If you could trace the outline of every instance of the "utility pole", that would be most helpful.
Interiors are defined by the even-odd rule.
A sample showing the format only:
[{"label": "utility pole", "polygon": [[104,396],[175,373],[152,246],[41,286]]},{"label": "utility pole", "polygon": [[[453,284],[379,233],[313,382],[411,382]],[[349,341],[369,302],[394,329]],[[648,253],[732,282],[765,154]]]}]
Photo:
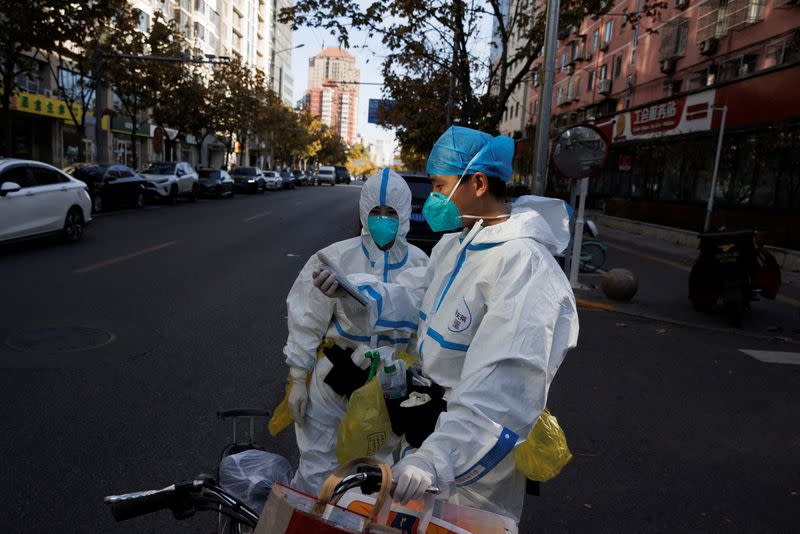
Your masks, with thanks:
[{"label": "utility pole", "polygon": [[557,41],[560,0],[548,0],[546,16],[546,27],[544,49],[542,88],[539,109],[539,113],[536,127],[534,160],[533,193],[537,195],[544,195],[546,188],[546,184],[549,154],[549,141],[550,121],[555,71],[555,57],[557,49]]}]

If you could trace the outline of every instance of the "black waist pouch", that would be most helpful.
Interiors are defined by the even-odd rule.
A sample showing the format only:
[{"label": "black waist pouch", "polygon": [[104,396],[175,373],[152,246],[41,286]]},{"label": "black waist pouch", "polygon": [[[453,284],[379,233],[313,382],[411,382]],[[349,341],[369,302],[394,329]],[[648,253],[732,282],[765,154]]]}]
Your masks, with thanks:
[{"label": "black waist pouch", "polygon": [[433,433],[439,415],[446,410],[447,403],[444,399],[444,388],[434,383],[430,386],[419,386],[413,384],[413,374],[409,369],[407,376],[408,391],[427,394],[431,397],[430,401],[424,404],[412,407],[400,407],[400,402],[396,402],[394,410],[388,405],[396,400],[386,401],[392,423],[393,429],[397,435],[404,435],[410,446],[418,448],[427,437]]},{"label": "black waist pouch", "polygon": [[362,369],[353,362],[351,357],[354,349],[346,349],[335,345],[323,351],[325,355],[331,362],[333,366],[324,379],[324,383],[330,386],[339,395],[345,396],[349,399],[350,395],[365,384],[369,375],[369,369]]}]

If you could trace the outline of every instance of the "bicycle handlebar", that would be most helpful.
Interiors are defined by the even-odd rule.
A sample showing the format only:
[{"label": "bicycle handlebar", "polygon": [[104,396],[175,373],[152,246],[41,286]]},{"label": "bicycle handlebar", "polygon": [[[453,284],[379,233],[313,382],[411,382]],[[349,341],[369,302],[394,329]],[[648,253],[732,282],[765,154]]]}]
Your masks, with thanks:
[{"label": "bicycle handlebar", "polygon": [[112,515],[116,521],[122,521],[169,508],[172,501],[175,495],[176,485],[173,484],[162,489],[143,491],[105,497],[104,502],[110,506]]}]

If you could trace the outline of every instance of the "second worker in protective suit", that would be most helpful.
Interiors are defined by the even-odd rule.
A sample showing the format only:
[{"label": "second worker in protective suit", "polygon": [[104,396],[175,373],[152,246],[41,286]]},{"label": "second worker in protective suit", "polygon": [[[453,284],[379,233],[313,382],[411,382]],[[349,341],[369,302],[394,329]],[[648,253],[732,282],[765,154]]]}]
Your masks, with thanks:
[{"label": "second worker in protective suit", "polygon": [[[338,427],[346,412],[348,395],[367,380],[362,349],[390,345],[398,352],[416,353],[415,345],[416,315],[409,317],[386,314],[382,317],[383,331],[375,335],[356,328],[340,313],[338,301],[325,297],[311,281],[320,264],[315,254],[308,260],[293,285],[287,298],[289,335],[284,350],[290,373],[291,388],[289,396],[289,405],[294,421],[300,457],[299,467],[292,482],[292,486],[315,496],[326,478],[338,464],[335,450]],[[366,180],[361,193],[359,207],[362,231],[360,236],[335,243],[321,250],[346,273],[368,273],[383,281],[394,282],[410,269],[425,267],[429,261],[426,254],[406,241],[411,212],[411,192],[402,177],[387,168]],[[317,361],[317,351],[323,340],[329,340],[324,350],[325,357]],[[404,282],[413,286],[413,280]]]},{"label": "second worker in protective suit", "polygon": [[[520,439],[525,439],[546,405],[548,389],[567,351],[577,344],[578,320],[573,291],[552,254],[562,252],[569,242],[568,216],[563,201],[526,195],[508,206],[505,196],[506,183],[511,177],[514,140],[456,126],[447,130],[435,144],[426,165],[434,189],[422,211],[432,230],[447,232],[433,250],[428,268],[409,272],[406,279],[391,284],[367,274],[347,276],[349,281],[363,290],[372,303],[367,309],[352,307],[352,298],[337,298],[350,321],[371,332],[381,332],[380,316],[418,314],[418,352],[422,362],[423,378],[432,380],[444,394],[415,408],[418,414],[409,424],[436,421],[412,450],[403,450],[403,458],[391,469],[397,484],[393,496],[401,502],[418,499],[431,485],[438,485],[452,502],[520,519],[525,492],[525,476],[515,467],[513,449]],[[314,281],[331,298],[338,295],[330,273],[322,272]],[[421,299],[418,287],[427,288]],[[424,406],[435,413],[424,413]]]}]

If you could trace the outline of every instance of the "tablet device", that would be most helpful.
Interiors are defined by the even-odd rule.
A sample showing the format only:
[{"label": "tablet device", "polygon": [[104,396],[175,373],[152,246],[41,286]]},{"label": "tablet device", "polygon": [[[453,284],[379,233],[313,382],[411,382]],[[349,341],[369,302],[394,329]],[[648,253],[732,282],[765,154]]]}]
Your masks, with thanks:
[{"label": "tablet device", "polygon": [[336,265],[332,262],[324,252],[318,252],[317,256],[321,263],[336,276],[339,287],[363,306],[367,306],[368,302],[367,298],[357,290],[357,289],[346,277],[343,271]]}]

